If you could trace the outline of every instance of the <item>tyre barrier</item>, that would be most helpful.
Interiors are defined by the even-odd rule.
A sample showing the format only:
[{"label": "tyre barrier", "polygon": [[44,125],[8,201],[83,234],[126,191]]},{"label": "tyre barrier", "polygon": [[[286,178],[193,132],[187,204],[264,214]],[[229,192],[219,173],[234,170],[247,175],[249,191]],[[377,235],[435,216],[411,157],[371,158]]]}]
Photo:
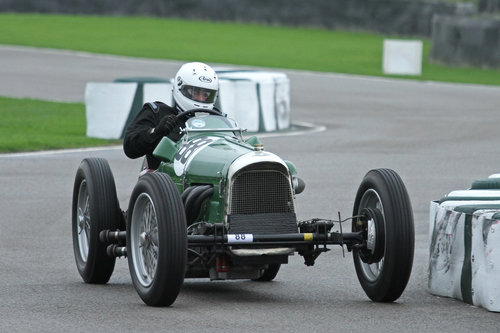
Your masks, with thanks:
[{"label": "tyre barrier", "polygon": [[430,203],[430,247],[428,277],[428,285],[430,293],[439,296],[456,298],[470,304],[483,307],[489,311],[500,312],[500,245],[500,180],[499,175],[492,175],[489,179],[475,180],[469,190],[453,191],[441,199]]},{"label": "tyre barrier", "polygon": [[[217,70],[219,77],[219,96],[215,107],[237,121],[240,126],[254,133],[270,132],[289,129],[291,123],[290,108],[290,87],[289,80],[286,74],[282,73],[259,71],[247,71]],[[86,84],[85,99],[87,125],[86,136],[91,137],[109,139],[116,139],[123,138],[127,126],[132,122],[144,103],[154,101],[161,101],[169,105],[173,105],[172,94],[172,79],[144,78],[124,78],[118,79],[111,83],[104,83],[90,82]]]}]

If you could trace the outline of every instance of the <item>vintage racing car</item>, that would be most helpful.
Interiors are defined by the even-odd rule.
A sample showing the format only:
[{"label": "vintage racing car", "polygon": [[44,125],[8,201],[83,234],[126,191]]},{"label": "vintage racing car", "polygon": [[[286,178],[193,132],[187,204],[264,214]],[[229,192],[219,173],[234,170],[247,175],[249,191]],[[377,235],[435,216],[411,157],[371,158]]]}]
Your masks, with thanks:
[{"label": "vintage racing car", "polygon": [[[356,194],[352,217],[342,220],[313,219],[305,221],[296,221],[294,197],[304,189],[304,182],[298,178],[295,166],[290,162],[264,150],[260,140],[253,136],[245,140],[242,129],[232,120],[214,111],[193,110],[180,114],[179,118],[188,117],[181,140],[174,142],[165,136],[152,153],[163,162],[156,171],[143,170],[133,191],[126,214],[120,210],[113,176],[107,161],[101,158],[87,158],[82,161],[76,173],[73,192],[72,221],[73,245],[77,268],[86,283],[107,283],[113,273],[116,257],[127,256],[133,285],[144,302],[152,306],[169,306],[175,301],[185,278],[208,278],[212,280],[243,279],[270,281],[274,279],[282,264],[287,264],[289,256],[296,252],[304,258],[306,266],[313,265],[317,257],[331,245],[341,245],[353,252],[355,267],[359,281],[369,298],[378,302],[391,302],[399,298],[406,286],[412,269],[414,245],[414,229],[412,208],[406,189],[400,177],[391,169],[377,169],[369,171],[363,179]],[[343,232],[342,222],[350,224],[349,232]]]}]

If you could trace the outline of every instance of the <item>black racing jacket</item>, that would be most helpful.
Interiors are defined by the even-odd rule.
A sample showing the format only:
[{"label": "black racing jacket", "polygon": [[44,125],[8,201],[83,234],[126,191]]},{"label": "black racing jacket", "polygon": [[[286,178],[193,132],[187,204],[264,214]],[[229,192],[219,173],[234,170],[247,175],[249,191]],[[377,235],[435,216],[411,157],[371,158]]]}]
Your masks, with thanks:
[{"label": "black racing jacket", "polygon": [[[167,115],[177,115],[179,111],[161,102],[155,102],[153,103],[146,103],[131,124],[127,127],[124,138],[123,147],[125,154],[130,158],[134,159],[145,155],[147,159],[148,167],[152,169],[157,169],[160,163],[160,161],[152,155],[153,152],[162,137],[160,136],[152,136],[150,132],[152,128],[156,127],[162,118]],[[180,127],[171,131],[171,133],[167,136],[174,141],[178,141],[182,136],[180,133],[181,128]]]}]

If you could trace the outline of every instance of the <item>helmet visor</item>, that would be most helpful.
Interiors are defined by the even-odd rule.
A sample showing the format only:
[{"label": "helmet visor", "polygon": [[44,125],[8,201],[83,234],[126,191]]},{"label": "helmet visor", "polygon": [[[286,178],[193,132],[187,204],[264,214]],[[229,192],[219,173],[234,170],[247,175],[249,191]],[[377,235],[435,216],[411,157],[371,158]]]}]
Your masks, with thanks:
[{"label": "helmet visor", "polygon": [[181,89],[181,93],[188,98],[195,101],[202,103],[214,103],[216,96],[217,91],[203,88],[186,85],[184,85]]}]

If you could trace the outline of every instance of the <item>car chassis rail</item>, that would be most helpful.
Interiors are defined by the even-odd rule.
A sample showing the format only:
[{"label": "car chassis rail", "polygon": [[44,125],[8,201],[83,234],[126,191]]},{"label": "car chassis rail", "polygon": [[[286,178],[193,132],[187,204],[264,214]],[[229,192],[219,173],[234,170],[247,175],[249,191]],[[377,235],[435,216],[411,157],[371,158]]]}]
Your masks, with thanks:
[{"label": "car chassis rail", "polygon": [[187,237],[189,246],[201,246],[224,245],[241,245],[258,247],[264,245],[273,245],[290,247],[304,245],[346,245],[350,247],[363,242],[362,232],[346,233],[330,232],[332,233],[304,233],[282,234],[232,234],[230,233],[222,235],[188,235]]},{"label": "car chassis rail", "polygon": [[[327,245],[340,245],[344,251],[344,244],[350,252],[353,248],[362,248],[366,246],[366,236],[363,231],[344,233],[342,230],[342,223],[355,218],[364,219],[366,216],[355,216],[341,221],[339,214],[339,220],[335,220],[315,219],[298,222],[299,233],[280,234],[268,234],[234,233],[226,232],[226,226],[222,223],[209,224],[209,230],[204,234],[188,234],[187,239],[188,243],[188,247],[210,247],[214,250],[219,249],[223,249],[232,246],[248,248],[254,248],[274,246],[279,247],[287,247],[294,248],[300,255],[304,257],[306,266],[313,266],[316,258],[323,252],[329,251]],[[339,223],[340,227],[340,232],[330,232],[335,223]],[[202,225],[208,225],[204,222],[201,222]]]},{"label": "car chassis rail", "polygon": [[[267,247],[272,246],[294,248],[305,260],[307,266],[313,266],[316,258],[323,252],[329,251],[328,245],[340,245],[343,250],[345,244],[348,250],[366,248],[366,236],[363,231],[344,233],[342,229],[342,223],[353,219],[364,220],[366,216],[356,216],[341,220],[339,214],[339,220],[312,219],[298,223],[299,233],[278,234],[228,233],[225,223],[198,222],[189,226],[188,230],[198,229],[201,234],[187,234],[187,248],[200,247],[213,248],[209,252],[214,253],[232,246],[251,248]],[[108,255],[113,257],[128,256],[124,243],[126,239],[126,231],[119,231],[103,230],[100,234],[100,241],[110,244],[107,249]],[[330,231],[336,222],[340,225],[340,232]]]}]

